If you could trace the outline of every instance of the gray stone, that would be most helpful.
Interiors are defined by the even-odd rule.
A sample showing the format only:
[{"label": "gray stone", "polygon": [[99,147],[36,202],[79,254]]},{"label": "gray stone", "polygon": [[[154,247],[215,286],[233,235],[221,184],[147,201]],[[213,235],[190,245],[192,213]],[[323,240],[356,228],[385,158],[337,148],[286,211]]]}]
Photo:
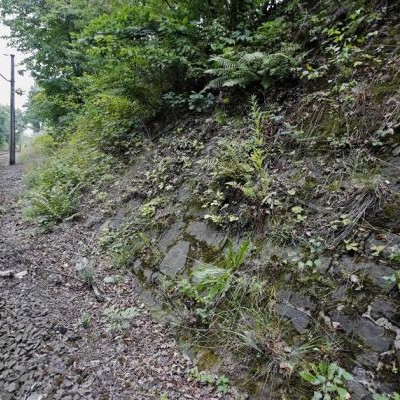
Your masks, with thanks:
[{"label": "gray stone", "polygon": [[343,275],[347,278],[353,274],[357,274],[363,281],[365,278],[369,278],[373,284],[381,288],[383,291],[388,292],[394,288],[395,284],[394,283],[390,283],[384,278],[392,275],[395,271],[391,268],[385,265],[372,262],[354,262],[354,259],[346,256],[341,259],[339,263],[339,269]]},{"label": "gray stone", "polygon": [[351,395],[351,399],[354,400],[372,400],[372,396],[370,392],[360,383],[356,380],[346,381],[346,386]]},{"label": "gray stone", "polygon": [[184,224],[183,222],[178,222],[174,224],[173,224],[168,231],[163,234],[157,244],[157,246],[161,251],[165,252],[177,239],[182,231]]},{"label": "gray stone", "polygon": [[337,290],[333,292],[332,297],[333,300],[338,301],[342,301],[346,299],[347,285],[341,285]]},{"label": "gray stone", "polygon": [[381,353],[389,350],[392,344],[394,339],[393,335],[387,331],[382,327],[377,325],[371,321],[363,318],[358,322],[356,331],[354,333],[356,334],[373,350]]},{"label": "gray stone", "polygon": [[179,273],[180,273],[185,269],[186,262],[190,247],[190,243],[186,241],[180,241],[171,248],[163,260],[160,265],[159,270],[166,275],[171,278],[175,277]]},{"label": "gray stone", "polygon": [[280,316],[286,319],[290,320],[295,330],[301,334],[306,332],[308,324],[309,324],[310,318],[305,312],[293,308],[290,304],[285,304],[279,303],[275,305],[275,312]]},{"label": "gray stone", "polygon": [[371,349],[376,352],[381,353],[389,350],[393,343],[394,335],[383,327],[377,325],[372,321],[365,318],[361,318],[357,316],[349,316],[336,311],[329,314],[333,320],[331,321],[338,322],[343,330],[348,334],[352,334],[358,337]]},{"label": "gray stone", "polygon": [[206,244],[207,246],[217,248],[221,248],[225,241],[225,237],[222,233],[215,230],[208,226],[205,222],[196,221],[191,223],[190,223],[186,231],[188,234],[198,241]]},{"label": "gray stone", "polygon": [[385,278],[394,274],[395,270],[385,265],[373,263],[369,263],[365,265],[366,269],[366,272],[368,276],[376,286],[379,286],[383,291],[388,292],[394,288],[396,284],[388,282]]},{"label": "gray stone", "polygon": [[34,393],[30,395],[27,400],[42,400],[44,399],[44,395],[42,394],[36,393]]},{"label": "gray stone", "polygon": [[379,362],[379,356],[377,353],[373,352],[364,352],[358,355],[357,355],[356,359],[359,363],[365,367],[370,368],[376,368]]},{"label": "gray stone", "polygon": [[377,298],[371,305],[371,312],[370,314],[372,318],[376,320],[383,317],[395,324],[399,324],[400,318],[399,314],[400,310],[399,306],[393,303],[382,298]]},{"label": "gray stone", "polygon": [[134,262],[133,266],[133,270],[135,274],[138,274],[143,268],[143,264],[141,260],[142,259],[138,259]]},{"label": "gray stone", "polygon": [[152,270],[146,268],[146,269],[143,270],[143,275],[145,279],[146,277],[146,280],[151,281],[151,279],[153,272]]},{"label": "gray stone", "polygon": [[339,261],[339,265],[338,267],[342,274],[347,276],[352,274],[359,273],[362,275],[366,270],[368,267],[368,265],[363,263],[358,263],[354,261],[354,258],[347,256],[343,256]]},{"label": "gray stone", "polygon": [[372,254],[374,252],[373,247],[376,246],[385,246],[383,250],[381,251],[380,255],[385,258],[389,258],[394,253],[400,251],[400,236],[392,233],[387,233],[384,235],[380,234],[376,236],[371,236],[366,242],[366,249],[368,254]]},{"label": "gray stone", "polygon": [[315,309],[315,305],[308,296],[304,296],[298,293],[293,292],[284,290],[282,291],[281,291],[277,294],[277,298],[278,302],[287,303],[288,303],[294,308],[300,308],[304,309],[313,310]]}]

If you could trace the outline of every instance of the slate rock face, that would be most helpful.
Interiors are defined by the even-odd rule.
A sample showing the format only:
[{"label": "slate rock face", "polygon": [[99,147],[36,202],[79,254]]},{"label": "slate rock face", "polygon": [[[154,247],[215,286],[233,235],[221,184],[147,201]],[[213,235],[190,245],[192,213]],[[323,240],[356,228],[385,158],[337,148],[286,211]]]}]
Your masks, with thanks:
[{"label": "slate rock face", "polygon": [[391,347],[393,343],[394,337],[393,333],[387,330],[383,327],[379,326],[369,319],[346,315],[341,312],[336,311],[331,313],[332,320],[339,323],[341,327],[347,334],[351,334],[361,339],[367,347],[376,352],[380,353],[388,351]]},{"label": "slate rock face", "polygon": [[183,222],[179,221],[171,226],[169,230],[162,235],[157,245],[160,250],[164,252],[176,241],[182,231],[184,224]]},{"label": "slate rock face", "polygon": [[225,240],[225,236],[221,233],[213,229],[203,222],[197,221],[190,223],[186,231],[188,234],[198,241],[206,244],[207,246],[215,248],[221,248]]},{"label": "slate rock face", "polygon": [[309,324],[310,318],[305,312],[298,310],[294,308],[289,304],[275,304],[275,312],[280,316],[286,319],[290,320],[294,328],[297,332],[301,334],[306,332],[308,324]]},{"label": "slate rock face", "polygon": [[309,297],[300,294],[287,291],[280,291],[277,296],[277,303],[275,306],[275,312],[280,316],[286,319],[290,320],[295,330],[301,334],[306,332],[310,321],[309,313],[315,309],[315,304],[311,301]]},{"label": "slate rock face", "polygon": [[375,320],[383,317],[387,319],[396,325],[400,325],[400,309],[397,305],[390,301],[386,300],[383,298],[377,298],[371,305],[371,317]]},{"label": "slate rock face", "polygon": [[186,263],[190,248],[190,243],[184,240],[180,241],[171,248],[161,263],[159,268],[160,272],[161,272],[171,278],[174,278],[177,274],[182,272],[185,269]]},{"label": "slate rock face", "polygon": [[395,283],[390,283],[384,278],[394,274],[395,270],[387,266],[387,265],[370,262],[356,262],[350,257],[343,257],[340,261],[339,266],[339,270],[345,278],[346,277],[351,274],[355,274],[360,277],[362,281],[367,278],[371,281],[373,285],[378,286],[382,291],[387,292],[391,291],[395,287]]}]

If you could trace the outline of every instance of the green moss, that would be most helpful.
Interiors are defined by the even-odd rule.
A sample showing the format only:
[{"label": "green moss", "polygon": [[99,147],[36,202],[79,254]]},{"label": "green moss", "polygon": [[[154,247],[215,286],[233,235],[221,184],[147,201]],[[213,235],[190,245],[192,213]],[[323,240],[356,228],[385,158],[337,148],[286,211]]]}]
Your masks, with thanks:
[{"label": "green moss", "polygon": [[204,350],[198,354],[198,365],[201,370],[215,370],[216,366],[220,365],[221,363],[220,358],[211,350]]}]

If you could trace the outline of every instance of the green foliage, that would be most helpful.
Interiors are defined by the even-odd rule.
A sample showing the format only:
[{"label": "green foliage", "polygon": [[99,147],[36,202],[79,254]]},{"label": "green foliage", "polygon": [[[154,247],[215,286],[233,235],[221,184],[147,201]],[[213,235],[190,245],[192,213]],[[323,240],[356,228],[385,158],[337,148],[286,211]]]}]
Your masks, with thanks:
[{"label": "green foliage", "polygon": [[81,317],[80,322],[83,328],[87,329],[88,328],[90,323],[91,317],[89,314],[85,313],[83,313]]},{"label": "green foliage", "polygon": [[199,371],[197,367],[194,368],[190,370],[190,372],[193,377],[197,382],[202,383],[208,384],[215,385],[218,393],[222,393],[224,394],[228,392],[230,383],[229,379],[224,375],[219,376],[219,377],[203,371]]},{"label": "green foliage", "polygon": [[126,268],[131,267],[134,262],[140,254],[145,249],[148,244],[149,240],[144,234],[139,232],[127,236],[123,235],[117,236],[113,241],[112,246],[112,254],[113,254],[111,262],[114,267],[119,268]]},{"label": "green foliage", "polygon": [[92,267],[89,264],[87,260],[82,260],[76,267],[77,277],[82,281],[89,287],[93,284],[94,280],[94,271]]},{"label": "green foliage", "polygon": [[[95,183],[97,179],[109,170],[109,160],[97,150],[82,143],[76,143],[61,148],[53,153],[43,165],[38,165],[27,175],[26,182],[28,190],[25,196],[27,207],[25,211],[25,216],[41,225],[47,225],[61,221],[77,212],[80,197],[88,186]],[[46,136],[37,141],[38,146],[43,146],[46,152],[50,152],[47,145],[53,148],[53,142]]]},{"label": "green foliage", "polygon": [[235,283],[235,272],[240,268],[249,252],[252,244],[248,241],[246,241],[235,248],[232,242],[229,243],[225,253],[217,265],[203,265],[192,273],[191,281],[183,279],[178,282],[178,288],[181,293],[197,302],[199,306],[196,310],[197,314],[203,319],[207,319],[209,313],[218,301],[222,299]]},{"label": "green foliage", "polygon": [[104,314],[107,318],[108,321],[106,325],[106,330],[109,332],[123,333],[125,331],[130,327],[131,320],[140,315],[140,310],[135,307],[131,307],[124,309],[119,309],[115,306],[112,306],[104,310]]},{"label": "green foliage", "polygon": [[396,271],[395,270],[394,274],[393,274],[389,276],[385,276],[384,278],[387,282],[391,284],[395,284],[398,290],[400,291],[400,270]]},{"label": "green foliage", "polygon": [[214,68],[208,70],[205,72],[215,77],[207,86],[208,89],[219,89],[225,87],[231,87],[238,86],[244,88],[252,84],[259,83],[266,89],[270,87],[272,82],[282,80],[291,77],[293,68],[297,66],[299,62],[295,55],[297,47],[292,45],[287,44],[279,52],[268,54],[261,52],[256,52],[240,54],[233,54],[227,57],[217,56],[212,57],[210,61],[214,63]]},{"label": "green foliage", "polygon": [[126,157],[140,145],[141,139],[138,127],[138,121],[135,117],[139,118],[144,112],[139,105],[125,97],[112,95],[107,93],[103,93],[95,96],[88,101],[74,123],[77,131],[80,136],[104,152],[113,155]]},{"label": "green foliage", "polygon": [[334,363],[322,362],[318,364],[310,363],[307,369],[300,372],[300,375],[303,380],[317,388],[313,396],[313,400],[321,399],[322,400],[346,400],[350,398],[350,396],[345,386],[345,381],[353,379],[351,374],[350,374],[345,370]]},{"label": "green foliage", "polygon": [[258,205],[263,205],[270,201],[269,193],[270,181],[270,177],[265,169],[266,157],[263,138],[262,127],[263,122],[266,116],[259,108],[256,98],[252,97],[250,102],[251,110],[252,133],[248,139],[244,141],[231,140],[230,142],[220,142],[213,173],[217,181],[225,185],[225,190],[232,188],[239,192],[249,201]]},{"label": "green foliage", "polygon": [[0,104],[0,149],[1,149],[5,146],[8,141],[9,129],[9,107],[4,106]]}]

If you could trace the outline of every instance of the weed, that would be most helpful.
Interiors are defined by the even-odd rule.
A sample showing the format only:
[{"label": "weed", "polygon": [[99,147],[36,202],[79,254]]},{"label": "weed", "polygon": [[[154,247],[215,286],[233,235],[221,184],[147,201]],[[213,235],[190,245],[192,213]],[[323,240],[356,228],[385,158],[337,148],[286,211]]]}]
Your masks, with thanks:
[{"label": "weed", "polygon": [[396,250],[398,251],[394,251],[390,256],[390,261],[396,262],[400,262],[400,250]]},{"label": "weed", "polygon": [[116,332],[121,333],[128,329],[133,318],[137,317],[140,313],[139,308],[133,307],[122,310],[119,309],[114,306],[112,306],[104,310],[104,315],[108,318],[109,322],[106,325],[106,330],[109,332]]},{"label": "weed", "polygon": [[313,400],[329,400],[333,399],[338,400],[345,400],[350,399],[350,395],[345,386],[345,380],[352,380],[352,375],[345,370],[334,363],[322,362],[318,364],[310,363],[308,368],[300,372],[300,377],[306,382],[318,388],[313,394]]},{"label": "weed", "polygon": [[111,262],[114,267],[119,268],[126,268],[131,266],[131,265],[142,251],[144,250],[146,246],[149,242],[147,236],[140,232],[139,232],[132,235],[126,236],[122,234],[116,239],[112,247],[112,254],[113,254]]},{"label": "weed", "polygon": [[92,267],[90,265],[87,259],[83,258],[75,267],[77,276],[85,284],[90,287],[93,284],[94,280],[94,271]]},{"label": "weed", "polygon": [[164,200],[161,198],[157,197],[148,202],[141,206],[140,211],[139,209],[140,214],[143,218],[150,219],[154,217],[156,213],[157,209],[157,207],[161,205],[162,204]]},{"label": "weed", "polygon": [[205,372],[200,372],[196,366],[195,368],[191,369],[190,372],[193,378],[199,383],[215,385],[217,389],[217,392],[222,393],[224,394],[228,392],[230,383],[229,379],[224,375],[222,375],[218,377],[212,374]]},{"label": "weed", "polygon": [[229,242],[227,250],[217,266],[211,265],[204,265],[194,272],[193,271],[191,282],[187,279],[181,279],[178,283],[178,290],[186,296],[196,301],[199,306],[196,310],[197,314],[204,320],[208,318],[210,313],[215,306],[215,304],[223,298],[231,287],[235,284],[235,273],[244,262],[252,244],[248,241],[241,244],[236,250],[233,244]]},{"label": "weed", "polygon": [[384,276],[383,279],[384,279],[390,284],[394,284],[396,285],[398,290],[400,291],[400,270],[396,271],[395,270],[394,274],[393,274],[389,276]]},{"label": "weed", "polygon": [[53,155],[48,157],[45,162],[37,166],[27,175],[26,182],[28,189],[25,195],[27,206],[24,212],[25,217],[36,222],[41,225],[47,226],[61,221],[66,218],[71,216],[77,212],[80,197],[84,189],[95,183],[97,178],[108,171],[110,159],[106,157],[97,150],[88,147],[84,144],[71,144],[71,145],[61,148]]},{"label": "weed", "polygon": [[90,314],[84,313],[81,318],[81,324],[83,328],[87,329],[89,325],[91,318]]}]

